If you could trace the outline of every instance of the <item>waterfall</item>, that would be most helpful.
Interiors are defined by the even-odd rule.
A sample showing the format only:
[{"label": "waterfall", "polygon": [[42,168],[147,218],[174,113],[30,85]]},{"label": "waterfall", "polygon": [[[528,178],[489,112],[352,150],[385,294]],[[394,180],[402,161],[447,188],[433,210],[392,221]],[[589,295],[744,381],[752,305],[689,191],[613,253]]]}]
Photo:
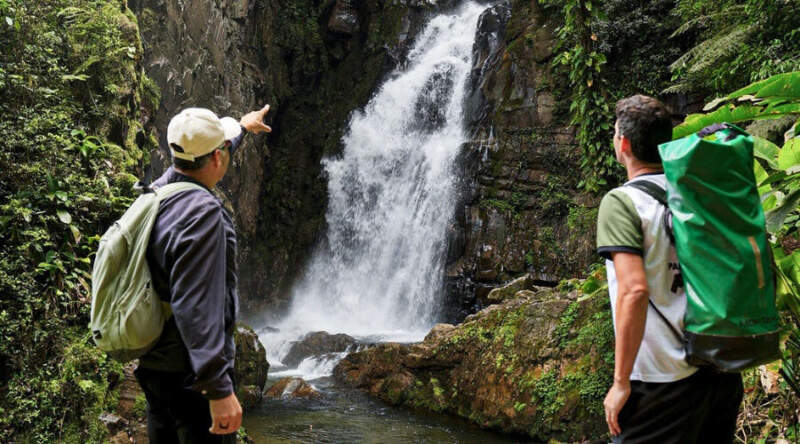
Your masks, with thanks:
[{"label": "waterfall", "polygon": [[454,12],[434,17],[418,37],[404,66],[393,72],[362,111],[353,113],[344,139],[342,155],[323,160],[328,179],[327,233],[292,292],[292,303],[288,315],[277,327],[280,333],[263,336],[273,362],[287,352],[289,343],[307,332],[322,330],[381,340],[419,340],[435,321],[443,285],[446,233],[457,202],[454,162],[459,149],[466,139],[463,111],[465,90],[472,63],[472,49],[479,17],[486,7],[469,1]]}]

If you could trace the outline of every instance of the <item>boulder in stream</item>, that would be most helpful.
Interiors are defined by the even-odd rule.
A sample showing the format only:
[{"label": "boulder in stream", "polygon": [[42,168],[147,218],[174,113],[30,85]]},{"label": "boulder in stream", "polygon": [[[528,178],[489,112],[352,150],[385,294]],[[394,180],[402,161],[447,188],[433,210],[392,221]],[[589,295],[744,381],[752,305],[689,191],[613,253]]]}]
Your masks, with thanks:
[{"label": "boulder in stream", "polygon": [[256,406],[261,402],[263,390],[267,381],[269,366],[266,356],[266,350],[252,328],[240,323],[236,327],[234,338],[236,350],[234,374],[237,382],[237,395],[243,408],[248,409]]},{"label": "boulder in stream", "polygon": [[269,389],[264,394],[267,398],[280,399],[309,398],[318,398],[322,395],[304,380],[302,378],[292,377],[287,377],[279,380]]},{"label": "boulder in stream", "polygon": [[601,289],[590,295],[582,295],[568,288],[521,290],[512,298],[491,306],[469,317],[457,326],[437,325],[422,343],[409,345],[388,343],[347,355],[333,371],[337,380],[362,389],[390,404],[459,415],[481,426],[510,433],[527,435],[535,441],[601,441],[606,439],[607,427],[604,420],[602,401],[613,379],[613,331],[607,290]]},{"label": "boulder in stream", "polygon": [[289,367],[297,367],[304,359],[314,356],[320,356],[332,353],[339,353],[347,351],[358,342],[355,339],[345,334],[333,334],[323,331],[309,333],[301,340],[294,343],[287,354],[282,360],[283,364]]}]

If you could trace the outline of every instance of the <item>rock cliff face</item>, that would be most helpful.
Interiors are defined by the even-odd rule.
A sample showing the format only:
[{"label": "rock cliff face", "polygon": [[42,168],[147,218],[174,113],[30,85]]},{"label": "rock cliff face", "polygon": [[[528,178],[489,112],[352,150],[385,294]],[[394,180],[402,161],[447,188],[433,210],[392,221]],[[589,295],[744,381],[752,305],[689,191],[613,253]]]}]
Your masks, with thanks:
[{"label": "rock cliff face", "polygon": [[267,119],[275,131],[268,136],[249,137],[220,187],[234,211],[239,239],[240,289],[246,313],[259,304],[279,308],[286,303],[287,291],[325,226],[326,182],[320,162],[323,156],[340,152],[340,140],[351,112],[364,105],[385,74],[403,59],[408,46],[432,10],[454,6],[456,1],[436,2],[413,0],[387,2],[376,0],[329,0],[318,2],[231,0],[132,0],[128,3],[138,16],[145,53],[145,69],[161,90],[161,108],[151,116],[150,124],[160,131],[160,150],[153,155],[153,177],[162,171],[169,161],[164,132],[170,117],[186,106],[206,106],[221,115],[238,116],[267,102],[273,106]]},{"label": "rock cliff face", "polygon": [[512,299],[477,312],[457,326],[438,324],[420,344],[408,345],[390,343],[349,355],[334,370],[335,377],[342,382],[361,388],[391,404],[456,414],[482,426],[528,436],[536,441],[601,442],[606,436],[602,402],[613,372],[613,334],[607,291],[597,290],[589,296],[565,286],[557,289],[522,290]]},{"label": "rock cliff face", "polygon": [[462,205],[457,213],[448,254],[448,285],[445,319],[457,321],[481,306],[490,290],[524,273],[529,273],[534,281],[541,284],[555,284],[561,279],[579,276],[592,261],[596,198],[581,194],[577,189],[580,152],[574,141],[573,130],[567,123],[568,95],[562,89],[563,80],[554,74],[551,66],[555,41],[556,17],[540,7],[538,2],[514,0],[500,3],[486,12],[481,20],[474,50],[475,56],[468,120],[474,138],[465,148],[461,165],[464,191]]}]

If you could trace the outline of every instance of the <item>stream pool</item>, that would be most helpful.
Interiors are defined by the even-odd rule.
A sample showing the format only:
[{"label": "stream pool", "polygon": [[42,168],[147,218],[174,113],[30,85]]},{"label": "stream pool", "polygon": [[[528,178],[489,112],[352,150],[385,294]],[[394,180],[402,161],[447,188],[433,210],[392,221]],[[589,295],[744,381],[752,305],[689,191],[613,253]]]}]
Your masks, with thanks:
[{"label": "stream pool", "polygon": [[[248,411],[245,415],[243,423],[249,435],[259,444],[286,443],[486,443],[504,443],[521,442],[511,437],[482,429],[464,420],[441,414],[418,412],[403,408],[389,406],[357,390],[336,385],[330,376],[308,382],[322,393],[322,397],[315,400],[266,400],[259,408]],[[278,379],[271,377],[266,386],[270,386]]]}]

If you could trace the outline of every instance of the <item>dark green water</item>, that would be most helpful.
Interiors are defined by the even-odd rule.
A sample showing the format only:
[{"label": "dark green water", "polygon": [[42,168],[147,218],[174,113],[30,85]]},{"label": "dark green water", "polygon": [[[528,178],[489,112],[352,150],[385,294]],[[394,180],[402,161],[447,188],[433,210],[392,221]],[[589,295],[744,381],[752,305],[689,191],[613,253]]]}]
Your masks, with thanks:
[{"label": "dark green water", "polygon": [[[463,420],[440,414],[418,412],[403,408],[392,407],[371,398],[359,391],[335,385],[331,378],[322,378],[310,382],[324,395],[319,400],[267,400],[259,409],[250,411],[245,415],[244,424],[249,435],[258,443],[506,443],[519,442],[510,437],[481,429]],[[271,379],[268,386],[275,382]]]}]

